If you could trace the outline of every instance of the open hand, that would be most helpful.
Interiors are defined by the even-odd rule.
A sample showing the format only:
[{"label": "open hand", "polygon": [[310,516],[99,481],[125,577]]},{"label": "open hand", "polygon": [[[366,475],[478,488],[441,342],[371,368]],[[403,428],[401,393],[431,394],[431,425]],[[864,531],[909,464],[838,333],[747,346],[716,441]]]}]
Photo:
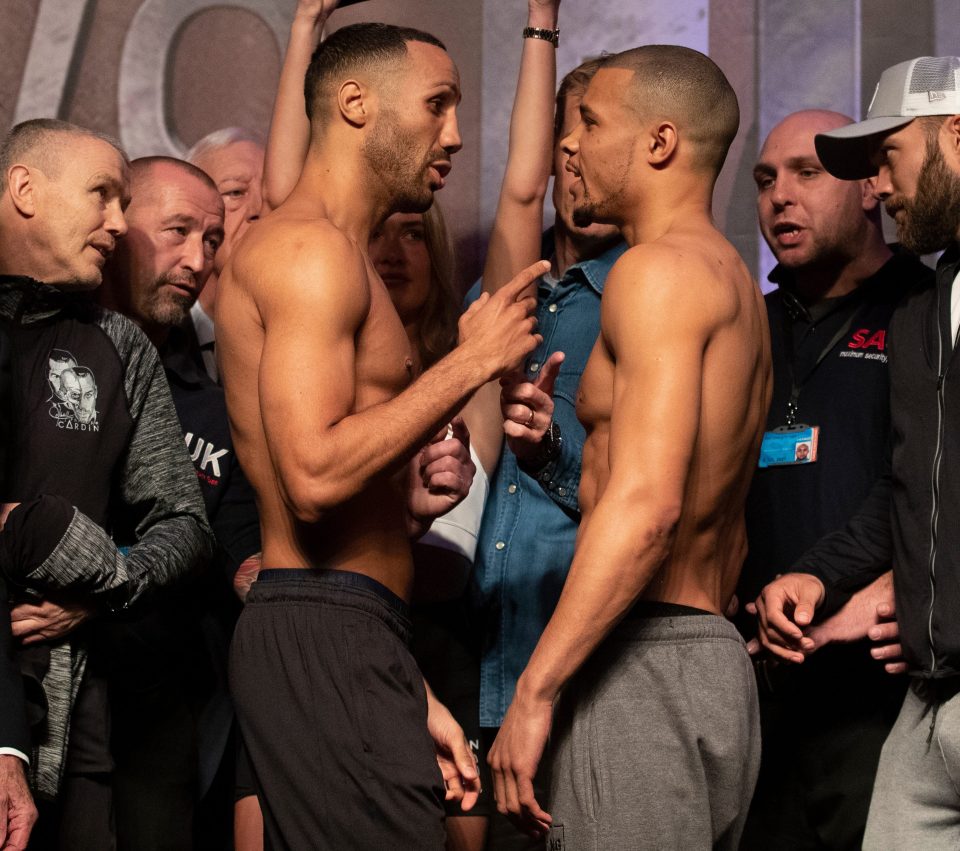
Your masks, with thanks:
[{"label": "open hand", "polygon": [[459,800],[464,813],[474,806],[481,791],[479,774],[475,759],[462,729],[445,706],[435,697],[427,685],[428,715],[427,720],[428,730],[435,743],[437,759],[446,788],[446,800]]},{"label": "open hand", "polygon": [[499,813],[509,816],[519,829],[536,838],[543,838],[549,831],[553,818],[541,808],[535,797],[533,781],[546,746],[552,722],[552,703],[547,701],[525,702],[516,695],[509,708],[488,758],[493,774],[495,795]]}]

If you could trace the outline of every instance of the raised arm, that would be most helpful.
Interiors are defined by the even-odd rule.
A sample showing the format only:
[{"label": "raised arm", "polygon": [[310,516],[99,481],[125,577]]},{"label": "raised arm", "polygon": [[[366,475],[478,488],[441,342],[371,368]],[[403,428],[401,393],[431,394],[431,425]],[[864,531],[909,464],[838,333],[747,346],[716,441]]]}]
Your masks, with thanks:
[{"label": "raised arm", "polygon": [[[543,205],[551,170],[553,143],[554,100],[556,84],[556,50],[550,42],[539,38],[524,38],[517,89],[511,119],[507,162],[483,271],[483,291],[495,292],[518,272],[540,257]],[[557,29],[559,0],[529,0],[527,26],[549,30]]]},{"label": "raised arm", "polygon": [[320,41],[325,23],[337,5],[337,0],[298,0],[279,81],[266,150],[263,177],[263,202],[268,209],[274,209],[282,203],[290,193],[298,180],[306,157],[309,141],[309,123],[306,115],[304,97],[304,78],[313,53]]},{"label": "raised arm", "polygon": [[369,311],[370,297],[364,261],[358,248],[333,228],[308,227],[310,233],[292,232],[268,251],[259,252],[253,276],[260,279],[258,307],[266,331],[259,371],[259,399],[266,436],[283,497],[293,513],[303,521],[317,521],[323,512],[363,491],[374,478],[395,471],[434,435],[482,384],[514,367],[536,346],[540,338],[533,334],[533,299],[520,296],[546,264],[535,264],[494,297],[483,300],[461,318],[462,344],[396,397],[357,411],[355,376],[355,338]]}]

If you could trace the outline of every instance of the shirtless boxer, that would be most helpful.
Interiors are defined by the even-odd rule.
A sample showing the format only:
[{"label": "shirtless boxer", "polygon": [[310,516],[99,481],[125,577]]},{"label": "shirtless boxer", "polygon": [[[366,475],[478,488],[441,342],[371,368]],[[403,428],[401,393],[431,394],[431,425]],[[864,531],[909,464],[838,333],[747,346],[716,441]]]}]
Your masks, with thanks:
[{"label": "shirtless boxer", "polygon": [[[533,299],[522,295],[546,264],[536,264],[461,320],[461,346],[413,382],[410,342],[366,251],[370,232],[394,211],[424,211],[450,169],[450,156],[461,147],[455,112],[460,96],[458,71],[440,43],[425,33],[377,23],[339,29],[317,48],[305,81],[312,140],[301,178],[285,203],[249,229],[225,268],[217,303],[218,351],[236,449],[258,496],[263,538],[263,571],[249,593],[232,648],[231,683],[260,798],[268,843],[275,848],[443,848],[443,788],[431,736],[440,750],[459,744],[459,773],[475,784],[476,774],[458,726],[428,692],[405,646],[409,631],[406,604],[414,578],[408,537],[450,502],[455,483],[443,484],[451,441],[427,444],[479,386],[518,366],[535,345]],[[407,464],[418,454],[419,467],[438,487],[412,486]]]},{"label": "shirtless boxer", "polygon": [[[575,222],[613,222],[631,246],[609,273],[601,304],[601,332],[579,386],[578,414],[587,429],[580,493],[582,521],[572,566],[558,605],[520,681],[491,756],[498,803],[533,831],[551,830],[551,848],[735,848],[749,804],[760,754],[755,685],[748,654],[734,627],[722,615],[734,589],[746,550],[743,507],[766,416],[771,386],[769,341],[761,292],[733,248],[716,229],[711,217],[712,189],[740,120],[736,97],[721,71],[703,54],[675,46],[646,46],[613,56],[596,73],[583,99],[580,124],[563,142],[574,174]],[[551,818],[533,797],[531,782],[551,728],[554,704],[563,689],[555,730]],[[518,422],[530,414],[517,406],[506,413]]]}]

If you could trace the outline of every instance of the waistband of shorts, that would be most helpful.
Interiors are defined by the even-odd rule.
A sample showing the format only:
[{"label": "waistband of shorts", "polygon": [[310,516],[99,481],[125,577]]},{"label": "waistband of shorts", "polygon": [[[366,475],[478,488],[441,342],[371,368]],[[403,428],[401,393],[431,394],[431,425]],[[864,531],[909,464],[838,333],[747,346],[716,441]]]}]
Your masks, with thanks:
[{"label": "waistband of shorts", "polygon": [[245,606],[265,605],[294,602],[311,603],[327,603],[360,609],[385,621],[404,641],[408,641],[411,629],[409,605],[389,589],[369,576],[351,571],[317,568],[271,568],[261,570],[247,595]]},{"label": "waistband of shorts", "polygon": [[694,616],[713,616],[712,612],[689,606],[660,601],[638,600],[627,614],[627,618],[687,617]]},{"label": "waistband of shorts", "polygon": [[731,621],[726,618],[712,613],[683,606],[675,608],[670,604],[639,601],[623,620],[611,632],[610,639],[617,641],[643,641],[660,642],[685,641],[730,640],[745,646],[742,636]]}]

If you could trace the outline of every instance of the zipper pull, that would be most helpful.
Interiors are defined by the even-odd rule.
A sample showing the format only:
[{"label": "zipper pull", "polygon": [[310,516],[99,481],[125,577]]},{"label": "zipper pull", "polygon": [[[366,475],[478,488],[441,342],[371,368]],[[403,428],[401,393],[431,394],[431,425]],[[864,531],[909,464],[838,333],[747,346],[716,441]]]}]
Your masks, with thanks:
[{"label": "zipper pull", "polygon": [[937,390],[939,393],[942,389],[944,380],[944,375],[942,374],[938,376],[937,386]]}]

